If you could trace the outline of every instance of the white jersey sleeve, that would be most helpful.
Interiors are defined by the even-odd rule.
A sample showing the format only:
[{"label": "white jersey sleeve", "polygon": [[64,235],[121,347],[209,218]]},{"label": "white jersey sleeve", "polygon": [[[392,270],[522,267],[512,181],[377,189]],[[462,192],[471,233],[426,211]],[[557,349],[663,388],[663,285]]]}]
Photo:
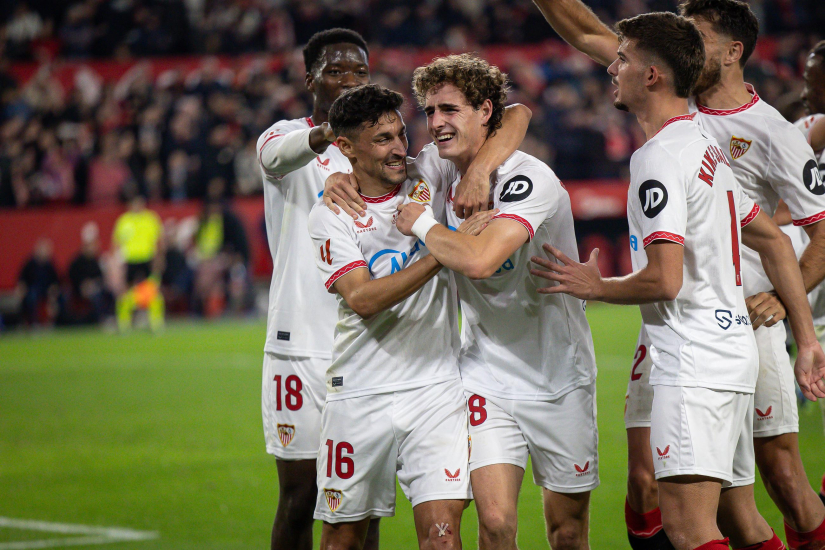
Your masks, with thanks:
[{"label": "white jersey sleeve", "polygon": [[740,227],[743,228],[753,221],[760,211],[760,208],[748,194],[737,183],[735,187],[738,194],[738,212],[740,223]]},{"label": "white jersey sleeve", "polygon": [[645,157],[635,176],[636,181],[641,183],[633,186],[638,191],[628,199],[636,203],[633,207],[643,215],[639,217],[641,223],[641,235],[644,247],[657,240],[664,240],[684,245],[687,222],[687,206],[686,183],[683,176],[685,170],[680,167],[680,161],[657,142],[650,145],[656,150],[651,150]]},{"label": "white jersey sleeve", "polygon": [[281,121],[260,136],[257,145],[259,162],[266,175],[277,180],[289,173],[301,168],[311,162],[318,154],[309,147],[309,135],[312,129],[296,121]]},{"label": "white jersey sleeve", "polygon": [[308,220],[308,226],[314,246],[314,254],[317,266],[327,289],[330,293],[335,293],[333,286],[336,280],[355,269],[369,267],[356,241],[352,223],[347,223],[334,213],[322,203],[318,203],[313,207]]},{"label": "white jersey sleeve", "polygon": [[497,190],[498,196],[495,202],[500,211],[493,219],[511,219],[523,225],[529,234],[529,240],[533,239],[536,229],[547,219],[552,217],[557,211],[561,189],[561,183],[552,171],[543,164],[535,163],[524,163],[515,175],[511,175],[507,181]]},{"label": "white jersey sleeve", "polygon": [[769,158],[767,179],[790,209],[794,225],[803,226],[825,219],[825,189],[813,151],[805,136],[795,127],[781,120],[766,119],[770,130],[772,148]]}]

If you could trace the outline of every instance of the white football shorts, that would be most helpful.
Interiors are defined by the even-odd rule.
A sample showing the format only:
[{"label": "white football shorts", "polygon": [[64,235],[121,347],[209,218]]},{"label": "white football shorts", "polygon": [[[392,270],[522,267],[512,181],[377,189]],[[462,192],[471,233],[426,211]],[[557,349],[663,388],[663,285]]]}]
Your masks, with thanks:
[{"label": "white football shorts", "polygon": [[598,462],[598,432],[596,420],[596,391],[595,382],[575,389],[552,401],[510,400],[467,393],[471,438],[470,471],[494,464],[512,464],[526,469],[528,455],[532,460],[533,477],[536,485],[558,493],[577,493],[591,491],[599,485]]},{"label": "white football shorts", "polygon": [[289,460],[315,459],[318,454],[320,438],[321,413],[326,393],[326,373],[330,360],[310,357],[294,357],[271,353],[265,353],[263,364],[262,397],[262,414],[267,453],[274,455],[278,459]]},{"label": "white football shorts", "polygon": [[753,394],[714,390],[706,388],[655,385],[654,390],[650,441],[656,479],[682,475],[703,475],[721,480],[724,487],[745,486],[755,482],[755,461],[752,437]]},{"label": "white football shorts", "polygon": [[624,417],[626,429],[635,428],[649,428],[651,423],[651,411],[653,399],[653,388],[649,382],[652,365],[650,350],[650,342],[643,324],[639,335],[631,369],[625,401]]},{"label": "white football shorts", "polygon": [[754,398],[753,438],[770,437],[787,433],[799,432],[799,420],[796,396],[795,378],[791,361],[786,346],[786,329],[782,322],[770,327],[760,327],[754,332],[759,354],[759,370]]},{"label": "white football shorts", "polygon": [[[754,395],[753,437],[769,437],[799,431],[799,421],[792,364],[785,345],[786,333],[783,323],[769,327],[760,327],[754,332],[759,354],[759,370],[756,388]],[[625,402],[625,428],[650,427],[653,396],[653,388],[649,383],[652,361],[650,357],[650,342],[645,331],[642,327],[632,365]]]},{"label": "white football shorts", "polygon": [[388,517],[394,515],[396,498],[396,475],[403,491],[414,507],[421,503],[436,500],[466,500],[471,498],[468,469],[468,438],[466,405],[460,378],[424,387],[401,391],[328,401],[323,408],[317,476],[318,495],[314,517],[329,523],[352,522],[371,517]]}]

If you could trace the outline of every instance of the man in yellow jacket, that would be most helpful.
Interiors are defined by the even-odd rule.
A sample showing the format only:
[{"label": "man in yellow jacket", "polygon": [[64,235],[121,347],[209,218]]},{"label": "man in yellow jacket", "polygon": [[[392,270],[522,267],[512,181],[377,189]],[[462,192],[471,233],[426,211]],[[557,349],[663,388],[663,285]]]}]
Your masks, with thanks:
[{"label": "man in yellow jacket", "polygon": [[145,198],[137,194],[130,202],[129,209],[116,220],[112,241],[125,264],[126,272],[126,290],[117,298],[116,311],[118,326],[121,331],[130,330],[135,309],[139,307],[147,310],[150,326],[153,331],[162,328],[164,323],[165,306],[163,297],[160,291],[160,281],[164,256],[163,251],[163,228],[159,216],[154,212],[146,208]]}]

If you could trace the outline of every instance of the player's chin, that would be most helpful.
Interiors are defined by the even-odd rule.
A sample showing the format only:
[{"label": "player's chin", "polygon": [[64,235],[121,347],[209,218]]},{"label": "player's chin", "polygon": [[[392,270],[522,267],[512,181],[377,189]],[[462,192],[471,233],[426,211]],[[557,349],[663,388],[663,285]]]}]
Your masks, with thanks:
[{"label": "player's chin", "polygon": [[387,181],[389,181],[397,184],[406,180],[407,176],[406,163],[402,162],[400,166],[396,166],[384,164],[382,167],[382,171]]}]

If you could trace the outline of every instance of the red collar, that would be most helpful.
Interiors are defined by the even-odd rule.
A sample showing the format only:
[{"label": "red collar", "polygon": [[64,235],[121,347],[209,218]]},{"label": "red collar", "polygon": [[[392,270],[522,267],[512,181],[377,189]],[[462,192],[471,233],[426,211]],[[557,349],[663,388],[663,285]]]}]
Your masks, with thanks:
[{"label": "red collar", "polygon": [[363,200],[367,203],[380,203],[385,202],[395,197],[399,192],[403,183],[403,182],[396,186],[393,190],[381,196],[377,197],[369,197],[365,196],[359,192],[359,194]]},{"label": "red collar", "polygon": [[725,116],[740,113],[750,108],[761,100],[752,85],[746,83],[745,85],[748,92],[752,94],[752,98],[749,102],[734,109],[712,109],[701,105],[697,103],[697,110],[703,114],[717,116]]},{"label": "red collar", "polygon": [[666,127],[672,123],[679,121],[688,120],[693,120],[695,116],[695,113],[691,113],[691,114],[674,117],[666,121],[653,137],[657,135]]}]

